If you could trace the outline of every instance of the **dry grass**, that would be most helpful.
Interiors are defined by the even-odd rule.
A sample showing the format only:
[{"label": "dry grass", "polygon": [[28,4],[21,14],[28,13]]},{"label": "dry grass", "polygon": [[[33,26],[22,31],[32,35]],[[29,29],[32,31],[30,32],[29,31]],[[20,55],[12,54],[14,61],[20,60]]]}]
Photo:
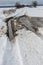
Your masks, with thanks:
[{"label": "dry grass", "polygon": [[15,13],[16,9],[8,9],[10,10],[5,10],[4,9],[3,14],[8,15],[13,14],[11,13]]}]

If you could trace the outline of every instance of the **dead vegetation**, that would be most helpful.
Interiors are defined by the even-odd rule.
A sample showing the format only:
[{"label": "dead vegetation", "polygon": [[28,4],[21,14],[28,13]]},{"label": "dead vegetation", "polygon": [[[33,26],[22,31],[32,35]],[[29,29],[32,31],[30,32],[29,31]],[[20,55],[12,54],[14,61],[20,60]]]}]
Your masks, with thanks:
[{"label": "dead vegetation", "polygon": [[[13,18],[13,17],[6,19],[6,21],[5,21],[7,23],[7,27],[8,29],[7,29],[7,35],[8,37],[11,38],[9,37],[9,34],[12,34],[13,36],[12,39],[17,36],[18,34],[15,33],[19,30],[25,28],[26,30],[29,30],[34,32],[35,31],[35,32],[38,30],[37,28],[33,26],[33,28],[31,22],[29,21],[29,17],[26,16],[23,16],[16,19]],[[12,30],[12,33],[9,33],[9,26],[10,26],[9,23],[11,24],[11,30]],[[10,22],[8,23],[8,22]]]},{"label": "dead vegetation", "polygon": [[10,10],[5,10],[4,9],[3,14],[8,15],[13,14],[11,13],[15,13],[16,9],[8,9]]}]

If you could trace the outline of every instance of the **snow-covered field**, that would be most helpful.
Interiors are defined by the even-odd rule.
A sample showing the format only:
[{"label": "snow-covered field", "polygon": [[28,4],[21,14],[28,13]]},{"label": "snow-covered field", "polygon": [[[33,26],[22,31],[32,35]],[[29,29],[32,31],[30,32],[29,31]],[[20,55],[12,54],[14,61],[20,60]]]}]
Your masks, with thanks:
[{"label": "snow-covered field", "polygon": [[[43,65],[43,27],[42,28],[39,28],[39,30],[40,31],[39,34],[36,34],[31,31],[27,30],[24,28],[24,29],[19,30],[16,32],[18,35],[11,42],[5,34],[7,30],[6,23],[4,22],[4,20],[6,17],[10,17],[6,14],[4,16],[3,11],[5,11],[5,10],[9,10],[9,8],[7,9],[5,8],[4,10],[3,8],[0,9],[0,65]],[[25,10],[25,11],[25,13],[28,11],[25,11],[27,8],[22,9],[22,11],[20,11],[20,12],[22,12],[20,15],[19,14],[17,14],[17,12],[19,13],[19,9],[16,11],[16,13],[14,14],[14,12],[13,13],[12,12],[10,16],[14,16],[16,14],[17,17],[18,15],[20,16],[20,15],[23,15]],[[37,14],[36,15],[38,15],[39,14],[39,15],[41,14],[42,15],[43,13],[40,13],[40,12],[42,12],[43,10],[41,10],[41,9],[43,9],[43,7],[41,8],[40,7],[37,7],[37,9],[35,9],[35,12],[37,12]],[[34,7],[33,9],[28,8],[30,12],[30,10],[32,10],[31,12],[33,12]],[[37,12],[37,9],[40,9],[40,11],[38,10],[39,11],[39,13]],[[33,14],[35,15],[34,13],[31,13],[31,17]],[[30,15],[30,13],[28,15]],[[26,9],[24,10],[24,9]],[[14,9],[14,8],[13,9]],[[23,11],[24,10],[24,11]],[[23,11],[23,12],[22,11]],[[39,14],[40,13],[40,14]],[[39,16],[40,17],[40,16]],[[4,26],[4,27],[3,27]],[[4,33],[4,34],[3,34]]]}]

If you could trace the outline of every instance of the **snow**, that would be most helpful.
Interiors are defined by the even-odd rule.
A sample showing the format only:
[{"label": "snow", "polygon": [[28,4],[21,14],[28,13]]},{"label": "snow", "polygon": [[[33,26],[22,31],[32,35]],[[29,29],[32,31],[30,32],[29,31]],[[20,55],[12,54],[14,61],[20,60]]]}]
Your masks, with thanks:
[{"label": "snow", "polygon": [[27,8],[26,11],[27,9],[26,15],[30,16],[31,17],[43,17],[43,10],[36,8]]},{"label": "snow", "polygon": [[7,38],[4,34],[1,38],[0,36],[0,65],[2,65],[3,61],[4,52],[6,47],[7,42]]},{"label": "snow", "polygon": [[43,10],[39,8],[33,8],[25,7],[23,8],[17,9],[14,15],[11,16],[13,16],[20,17],[18,16],[26,15],[30,17],[43,17]]},{"label": "snow", "polygon": [[[2,36],[0,36],[0,65],[43,65],[43,28],[41,28],[39,30],[41,32],[41,35],[37,35],[31,31],[24,29],[19,30],[16,32],[18,35],[14,38],[14,40],[10,41],[5,34],[2,34]],[[38,7],[37,8],[27,8],[26,6],[25,8],[17,9],[16,12],[11,15],[9,15],[8,17],[15,16],[18,17],[18,16],[21,16],[25,14],[25,15],[27,15],[31,17],[32,16],[32,17],[43,17],[43,12],[41,8],[38,8]],[[4,9],[0,10],[0,14],[2,14],[2,15],[0,16],[0,30],[4,25],[6,29],[6,23],[4,22],[4,20],[3,20],[5,18],[6,19],[7,17],[3,14],[3,11]],[[5,29],[3,30],[4,31]],[[39,9],[41,9],[39,10]],[[37,12],[37,13],[36,12]],[[42,36],[41,36],[42,35]]]},{"label": "snow", "polygon": [[43,65],[43,40],[36,35],[30,31],[27,31],[23,29],[24,30],[18,31],[19,34],[17,38],[18,38],[18,42],[21,54],[23,60],[21,61],[23,61],[23,65]]},{"label": "snow", "polygon": [[38,8],[33,8],[25,7],[23,8],[17,9],[15,13],[15,14],[10,15],[9,17],[13,16],[18,17],[24,15],[26,15],[30,17],[43,17],[43,10],[42,9],[37,7]]},{"label": "snow", "polygon": [[[1,52],[0,57],[0,65],[27,65],[25,64],[30,65],[34,65],[32,64],[37,65],[38,64],[39,65],[43,65],[43,40],[35,34],[33,32],[23,29],[18,31],[17,30],[18,35],[14,40],[10,42],[9,40],[6,36],[2,36],[0,39],[0,43],[1,41],[0,46],[0,54]],[[5,39],[6,37],[6,41]],[[3,41],[2,42],[2,40],[3,40]]]},{"label": "snow", "polygon": [[[32,8],[26,7],[18,9],[14,8],[0,8],[0,16],[1,14],[0,19],[3,19],[8,18],[14,16],[12,17],[17,17],[21,16],[26,15],[30,17],[43,17],[43,7],[39,6],[41,7],[38,6],[37,8]],[[3,13],[3,11],[8,10],[10,9],[16,9],[15,13],[10,14],[9,16],[5,16]]]}]

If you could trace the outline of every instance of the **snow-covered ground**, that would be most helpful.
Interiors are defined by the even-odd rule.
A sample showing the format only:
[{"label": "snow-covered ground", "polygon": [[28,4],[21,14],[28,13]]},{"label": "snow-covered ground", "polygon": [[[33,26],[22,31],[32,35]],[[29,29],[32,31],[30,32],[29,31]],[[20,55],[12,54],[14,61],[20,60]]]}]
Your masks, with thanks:
[{"label": "snow-covered ground", "polygon": [[[5,34],[2,34],[0,38],[0,65],[43,65],[43,28],[38,29],[40,30],[40,33],[39,34],[36,34],[31,31],[24,29],[19,30],[16,32],[18,35],[11,42]],[[0,17],[0,29],[2,29],[4,31],[5,29],[4,30],[2,29],[3,25],[5,28],[6,24],[3,19],[4,19],[3,16],[7,17],[3,14],[3,10],[6,10],[6,9],[0,9],[0,14],[2,14]],[[13,15],[12,16],[15,15],[17,13],[17,17],[19,13],[20,13],[21,11],[19,12],[19,9],[16,12],[15,14],[13,13]],[[27,8],[25,8],[23,10],[21,9],[23,12],[20,15],[23,15],[24,14],[24,11],[25,11],[26,14],[26,11],[25,10],[26,10]],[[36,12],[36,9],[34,8],[33,9],[30,9],[28,7],[29,11],[32,10],[31,12],[33,12],[33,10]],[[42,14],[39,12],[39,13],[37,13],[37,15],[40,14],[42,15],[43,13]],[[41,12],[42,12],[41,8],[40,9]],[[17,13],[18,11],[19,13]],[[1,22],[3,22],[1,23]],[[38,8],[37,8],[38,9]],[[34,9],[35,9],[35,10]],[[24,11],[23,11],[24,10]],[[39,11],[39,10],[38,10]],[[30,14],[30,13],[29,13]],[[32,14],[33,15],[33,14]]]},{"label": "snow-covered ground", "polygon": [[[14,40],[10,42],[9,40],[5,35],[0,38],[0,65],[27,65],[25,64],[30,65],[34,65],[32,64],[37,65],[43,65],[43,40],[32,32],[24,29],[17,31],[18,35]],[[6,39],[5,40],[5,38],[6,38]]]}]

